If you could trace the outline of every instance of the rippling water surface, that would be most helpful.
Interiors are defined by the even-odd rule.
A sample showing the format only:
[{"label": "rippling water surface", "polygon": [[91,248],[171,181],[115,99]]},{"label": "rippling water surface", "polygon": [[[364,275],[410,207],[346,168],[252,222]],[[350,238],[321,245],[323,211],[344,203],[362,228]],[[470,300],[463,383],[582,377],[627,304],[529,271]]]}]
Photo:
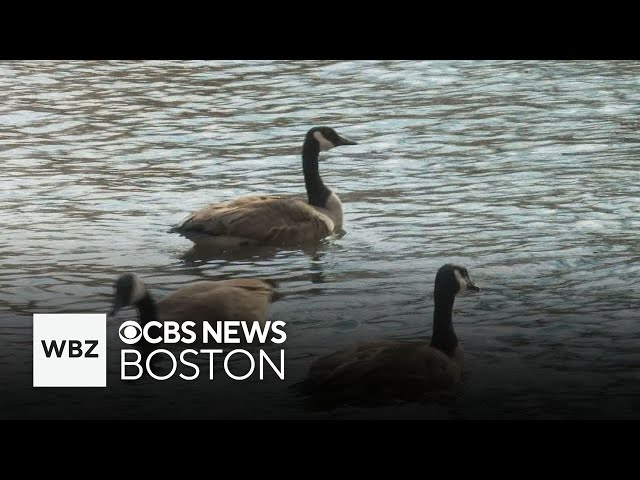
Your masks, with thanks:
[{"label": "rippling water surface", "polygon": [[[56,62],[0,62],[0,365],[3,418],[63,417],[366,418],[640,418],[640,326],[637,313],[640,300],[640,171],[640,62],[246,62]],[[278,280],[285,297],[273,305],[272,318],[287,321],[286,382],[143,382],[128,384],[118,381],[118,352],[109,350],[109,389],[32,389],[31,314],[41,312],[107,312],[116,276],[129,270],[140,274],[157,298],[188,281],[237,277],[268,277]],[[328,412],[312,410],[287,387],[301,379],[313,358],[358,340],[381,337],[407,339],[430,336],[433,280],[439,266],[451,260],[465,265],[483,292],[457,298],[453,323],[466,353],[465,377],[455,400],[438,404],[410,404],[374,409],[343,408]],[[303,194],[299,151],[307,128],[328,124],[360,144],[324,153],[320,173],[344,202],[346,234],[310,250],[283,250],[240,258],[206,255],[167,228],[206,203],[252,194]],[[115,339],[119,323],[135,316],[131,310],[108,322],[108,338]]]}]

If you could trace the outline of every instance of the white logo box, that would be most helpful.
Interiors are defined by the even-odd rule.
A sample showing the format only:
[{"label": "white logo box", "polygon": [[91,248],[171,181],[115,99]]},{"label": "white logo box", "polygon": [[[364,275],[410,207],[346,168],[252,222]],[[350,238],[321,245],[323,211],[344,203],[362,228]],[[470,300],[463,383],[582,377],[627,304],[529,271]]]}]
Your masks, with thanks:
[{"label": "white logo box", "polygon": [[[106,314],[33,314],[33,387],[106,387]],[[43,339],[50,350],[50,355],[48,358],[42,344]],[[59,349],[51,349],[54,341]],[[70,346],[77,347],[70,350]]]}]

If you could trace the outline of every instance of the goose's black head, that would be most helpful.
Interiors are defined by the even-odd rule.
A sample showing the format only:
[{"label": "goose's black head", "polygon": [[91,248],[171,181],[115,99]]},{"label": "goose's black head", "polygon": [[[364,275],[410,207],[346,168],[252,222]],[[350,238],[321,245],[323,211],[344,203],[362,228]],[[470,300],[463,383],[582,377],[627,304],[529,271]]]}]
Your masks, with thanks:
[{"label": "goose's black head", "polygon": [[113,307],[110,315],[113,316],[121,309],[131,305],[135,305],[141,301],[147,294],[145,284],[134,274],[128,273],[120,276],[116,282],[114,288],[114,298]]},{"label": "goose's black head", "polygon": [[476,291],[480,291],[480,288],[475,285],[470,278],[467,269],[464,267],[452,264],[445,264],[438,270],[435,281],[434,296],[454,296],[458,293],[465,290]]},{"label": "goose's black head", "polygon": [[308,131],[305,139],[305,143],[311,143],[315,142],[318,146],[320,151],[325,151],[341,145],[356,145],[357,142],[350,140],[339,135],[333,128],[321,126],[322,127],[314,127]]}]

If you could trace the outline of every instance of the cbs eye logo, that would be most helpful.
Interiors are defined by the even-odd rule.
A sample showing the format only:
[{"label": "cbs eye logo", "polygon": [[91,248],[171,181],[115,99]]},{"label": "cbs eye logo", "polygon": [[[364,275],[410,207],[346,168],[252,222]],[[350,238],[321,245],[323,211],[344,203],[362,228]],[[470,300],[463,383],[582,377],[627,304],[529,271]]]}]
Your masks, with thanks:
[{"label": "cbs eye logo", "polygon": [[138,322],[131,320],[122,323],[119,329],[119,335],[122,342],[126,344],[130,345],[134,344],[138,342],[142,336],[142,329],[138,323]]}]

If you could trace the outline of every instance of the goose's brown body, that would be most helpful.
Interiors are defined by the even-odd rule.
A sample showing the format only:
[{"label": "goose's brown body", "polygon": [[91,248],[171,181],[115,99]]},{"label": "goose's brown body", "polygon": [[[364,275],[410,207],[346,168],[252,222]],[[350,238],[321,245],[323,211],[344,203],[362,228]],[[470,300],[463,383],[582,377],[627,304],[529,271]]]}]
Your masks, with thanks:
[{"label": "goose's brown body", "polygon": [[405,342],[379,341],[350,347],[321,358],[312,364],[306,383],[307,391],[313,393],[319,398],[327,397],[346,402],[353,400],[362,400],[374,402],[398,399],[408,400],[419,398],[425,392],[450,390],[460,379],[463,362],[462,348],[456,348],[452,357],[424,342]]},{"label": "goose's brown body", "polygon": [[301,198],[276,196],[251,196],[231,201],[212,204],[192,214],[179,226],[172,229],[186,237],[198,240],[204,237],[214,238],[220,245],[239,246],[264,244],[273,245],[285,245],[300,244],[320,240],[332,234],[342,223],[342,210],[334,211],[320,207],[314,207]]},{"label": "goose's brown body", "polygon": [[218,281],[200,281],[189,284],[179,289],[158,301],[157,306],[160,321],[185,321],[190,320],[196,322],[226,320],[257,321],[263,322],[267,320],[270,306],[274,293],[274,288],[267,282],[255,279],[233,279]]}]

